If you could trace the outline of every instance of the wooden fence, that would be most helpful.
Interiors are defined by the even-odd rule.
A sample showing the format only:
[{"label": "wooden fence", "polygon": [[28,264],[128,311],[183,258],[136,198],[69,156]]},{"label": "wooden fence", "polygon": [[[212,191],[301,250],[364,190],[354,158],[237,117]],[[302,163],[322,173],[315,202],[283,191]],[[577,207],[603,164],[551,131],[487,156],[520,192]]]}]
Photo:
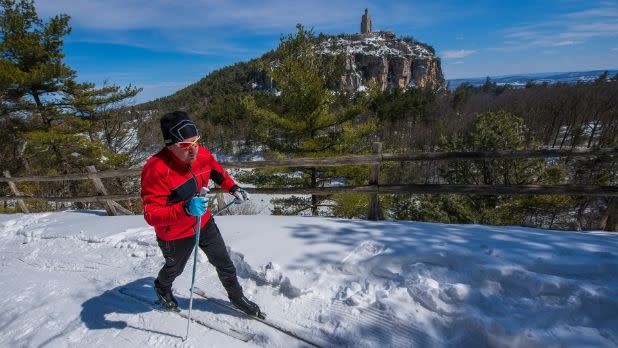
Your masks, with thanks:
[{"label": "wooden fence", "polygon": [[[370,203],[368,218],[374,220],[384,218],[377,195],[388,193],[445,194],[514,195],[532,195],[536,194],[559,195],[603,196],[614,197],[618,196],[618,186],[578,185],[459,185],[437,184],[412,184],[388,185],[379,183],[380,166],[382,162],[391,161],[399,162],[449,160],[478,160],[499,159],[575,157],[601,157],[609,161],[615,161],[618,154],[618,149],[553,150],[507,151],[479,152],[439,152],[396,154],[382,153],[381,143],[374,144],[374,154],[332,157],[326,158],[302,158],[274,161],[222,162],[223,168],[265,168],[288,167],[321,167],[351,165],[370,165],[369,185],[355,186],[304,188],[252,188],[250,192],[261,194],[302,194],[325,195],[341,193],[364,193],[369,195]],[[2,197],[2,200],[17,200],[22,211],[29,212],[25,200],[34,200],[58,202],[103,202],[109,215],[117,215],[119,210],[124,213],[131,213],[114,201],[139,199],[139,193],[115,195],[109,195],[101,179],[132,176],[138,176],[141,172],[141,168],[120,169],[99,172],[91,165],[84,174],[70,174],[58,176],[33,176],[13,177],[6,171],[0,181],[8,184],[14,195]],[[15,182],[55,182],[73,180],[92,180],[98,194],[94,196],[66,197],[27,196],[19,192]]]}]

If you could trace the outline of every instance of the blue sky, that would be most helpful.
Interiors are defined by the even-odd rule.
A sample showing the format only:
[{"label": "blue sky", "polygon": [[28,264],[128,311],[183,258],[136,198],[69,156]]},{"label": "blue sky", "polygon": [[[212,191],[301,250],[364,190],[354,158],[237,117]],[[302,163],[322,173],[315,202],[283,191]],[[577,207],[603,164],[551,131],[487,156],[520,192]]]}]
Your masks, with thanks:
[{"label": "blue sky", "polygon": [[63,12],[71,16],[72,33],[65,39],[66,62],[78,72],[81,81],[122,85],[131,84],[145,88],[136,101],[144,101],[167,95],[197,81],[215,69],[260,56],[267,51],[276,48],[281,35],[294,32],[296,23],[326,34],[354,33],[359,31],[361,15],[367,7],[373,20],[373,30],[392,30],[399,36],[411,36],[433,46],[442,60],[442,68],[447,79],[529,73],[613,69],[618,68],[618,1],[543,0],[539,1],[467,1],[445,0],[419,1],[351,1],[329,0],[302,1],[270,0],[250,1],[224,0],[34,0],[39,15],[46,18]]}]

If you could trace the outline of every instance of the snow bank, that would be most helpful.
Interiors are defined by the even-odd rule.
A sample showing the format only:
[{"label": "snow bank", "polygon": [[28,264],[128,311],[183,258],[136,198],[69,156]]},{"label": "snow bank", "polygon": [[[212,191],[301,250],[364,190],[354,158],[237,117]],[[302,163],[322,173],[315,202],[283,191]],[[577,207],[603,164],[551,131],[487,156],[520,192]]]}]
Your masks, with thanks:
[{"label": "snow bank", "polygon": [[[323,218],[255,216],[218,216],[217,222],[228,245],[246,294],[262,306],[269,316],[335,346],[371,347],[384,346],[411,347],[614,347],[618,346],[618,234],[563,232],[514,227],[505,228],[474,225],[453,225],[407,222],[375,222]],[[106,217],[97,212],[65,212],[59,213],[0,215],[0,302],[4,309],[0,315],[0,346],[181,346],[186,323],[182,318],[156,311],[119,293],[117,289],[131,287],[150,288],[163,260],[151,229],[140,216]],[[286,347],[303,345],[259,323],[225,313],[198,299],[193,304],[199,318],[256,333],[255,339],[246,344],[214,331],[195,326],[185,346],[253,346]],[[212,267],[200,253],[196,283],[215,298],[226,298]],[[191,264],[174,285],[182,308],[187,308]]]}]

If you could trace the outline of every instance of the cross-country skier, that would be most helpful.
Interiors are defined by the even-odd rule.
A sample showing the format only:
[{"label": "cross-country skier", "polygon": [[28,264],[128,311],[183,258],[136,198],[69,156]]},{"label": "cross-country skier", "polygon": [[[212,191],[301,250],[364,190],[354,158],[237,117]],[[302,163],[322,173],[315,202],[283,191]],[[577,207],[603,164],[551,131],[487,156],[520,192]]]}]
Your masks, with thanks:
[{"label": "cross-country skier", "polygon": [[231,303],[249,315],[258,315],[261,311],[256,304],[246,298],[238,281],[234,265],[229,256],[224,241],[216,224],[207,208],[209,198],[197,196],[201,188],[206,187],[211,179],[224,190],[232,194],[238,203],[248,199],[248,193],[238,186],[207,149],[198,143],[200,137],[197,127],[185,111],[175,111],[164,115],[160,121],[165,147],[156,154],[148,159],[142,170],[141,181],[141,194],[145,221],[154,227],[158,244],[166,261],[159,272],[153,286],[163,307],[169,310],[178,310],[178,304],[172,293],[172,283],[182,272],[194,248],[196,217],[202,216],[199,246],[206,255],[210,263],[215,266],[219,278],[227,293]]}]

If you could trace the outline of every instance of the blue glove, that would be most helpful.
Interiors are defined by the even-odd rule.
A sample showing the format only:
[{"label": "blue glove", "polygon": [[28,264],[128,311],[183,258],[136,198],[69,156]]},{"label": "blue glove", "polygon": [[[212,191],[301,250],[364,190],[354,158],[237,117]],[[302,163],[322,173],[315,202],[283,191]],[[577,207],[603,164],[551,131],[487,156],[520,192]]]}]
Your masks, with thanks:
[{"label": "blue glove", "polygon": [[206,211],[208,206],[209,198],[196,196],[189,200],[184,203],[184,208],[186,213],[192,216],[199,216],[203,215]]},{"label": "blue glove", "polygon": [[235,197],[234,202],[236,204],[240,204],[244,202],[245,201],[249,200],[249,196],[248,192],[243,189],[239,187],[234,191],[231,194]]}]

